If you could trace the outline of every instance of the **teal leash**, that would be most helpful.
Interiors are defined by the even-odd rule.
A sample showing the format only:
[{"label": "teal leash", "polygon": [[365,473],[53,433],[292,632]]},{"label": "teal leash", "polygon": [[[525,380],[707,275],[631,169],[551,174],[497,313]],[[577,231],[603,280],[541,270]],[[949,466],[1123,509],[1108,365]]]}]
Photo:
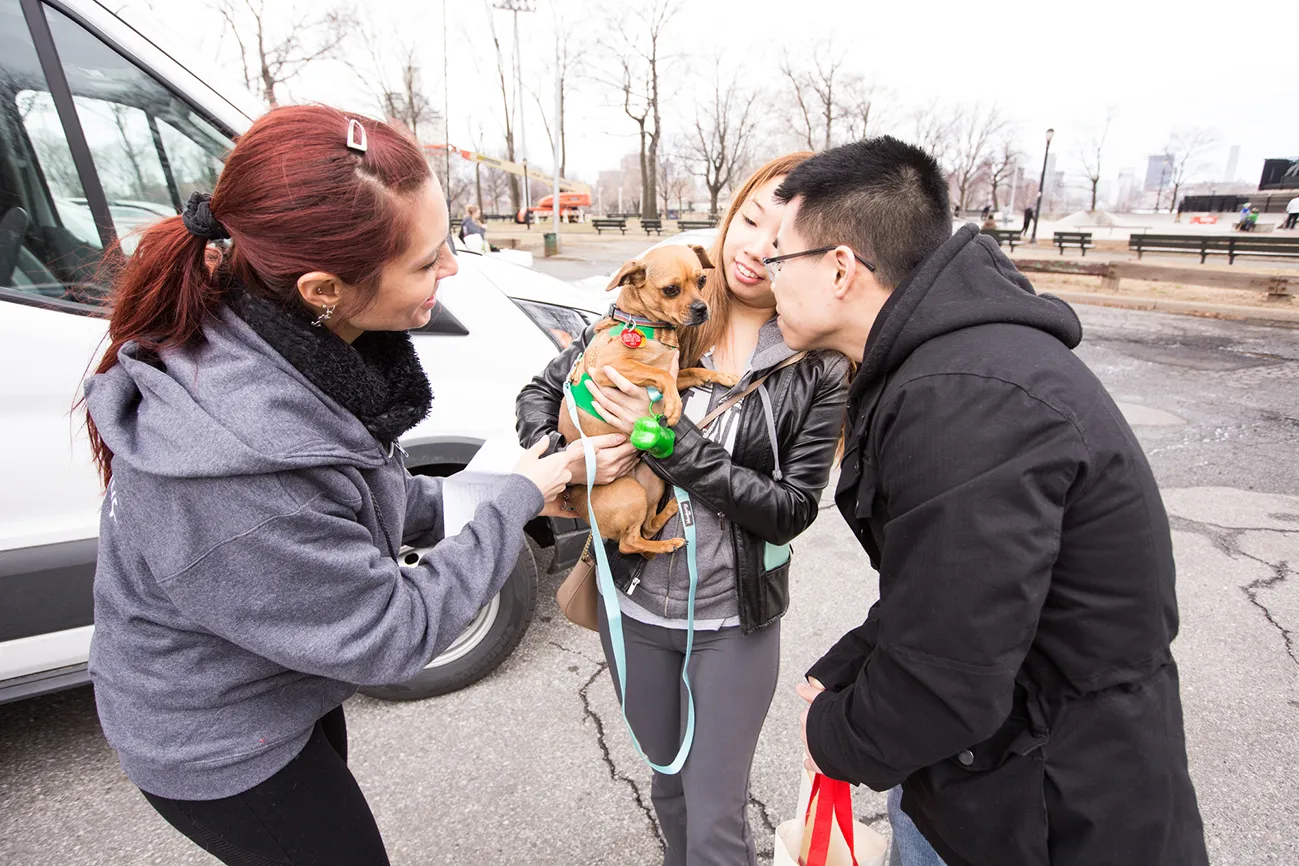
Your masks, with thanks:
[{"label": "teal leash", "polygon": [[[682,680],[687,691],[688,709],[686,730],[678,753],[668,765],[659,765],[650,760],[640,745],[626,713],[626,655],[621,612],[604,543],[592,507],[587,509],[593,537],[592,547],[596,560],[597,581],[608,625],[620,695],[622,716],[634,746],[644,761],[655,771],[667,775],[675,775],[682,769],[692,747],[696,724],[695,707],[688,669],[694,643],[696,594],[698,583],[696,528],[692,505],[687,491],[674,485],[674,491],[685,536],[689,583],[687,619],[688,624],[685,657],[682,669]],[[570,416],[580,435],[585,459],[588,495],[595,482],[596,468],[595,452],[582,427],[579,412],[573,397],[569,381],[565,380],[564,391]],[[656,389],[650,389],[652,403],[662,398]]]}]

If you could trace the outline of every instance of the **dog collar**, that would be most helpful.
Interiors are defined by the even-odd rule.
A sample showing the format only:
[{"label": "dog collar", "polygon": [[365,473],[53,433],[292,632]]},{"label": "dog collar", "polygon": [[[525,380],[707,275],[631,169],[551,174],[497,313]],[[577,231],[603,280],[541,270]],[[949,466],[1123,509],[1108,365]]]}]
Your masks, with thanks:
[{"label": "dog collar", "polygon": [[654,329],[662,329],[675,330],[676,326],[670,323],[664,322],[657,322],[644,317],[637,316],[618,309],[615,305],[610,311],[610,317],[625,324],[644,327]]}]

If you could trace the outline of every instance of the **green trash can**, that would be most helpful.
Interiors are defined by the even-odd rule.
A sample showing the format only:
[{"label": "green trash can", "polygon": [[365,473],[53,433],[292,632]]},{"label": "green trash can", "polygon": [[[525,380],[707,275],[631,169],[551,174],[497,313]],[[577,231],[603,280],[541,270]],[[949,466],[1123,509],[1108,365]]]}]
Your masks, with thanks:
[{"label": "green trash can", "polygon": [[559,243],[558,234],[553,232],[548,232],[544,234],[544,253],[545,257],[551,257],[559,254]]}]

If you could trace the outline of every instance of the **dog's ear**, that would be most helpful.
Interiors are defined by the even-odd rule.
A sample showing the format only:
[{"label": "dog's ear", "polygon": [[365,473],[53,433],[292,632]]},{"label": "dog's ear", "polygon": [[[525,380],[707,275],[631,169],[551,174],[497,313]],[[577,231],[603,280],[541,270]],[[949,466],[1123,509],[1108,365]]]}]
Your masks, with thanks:
[{"label": "dog's ear", "polygon": [[638,285],[644,282],[646,277],[646,267],[644,261],[639,259],[633,259],[626,262],[612,279],[605,291],[611,291],[629,282],[634,285]]},{"label": "dog's ear", "polygon": [[703,246],[696,244],[688,244],[689,248],[697,255],[701,265],[704,269],[710,269],[715,266],[711,261],[706,250]]}]

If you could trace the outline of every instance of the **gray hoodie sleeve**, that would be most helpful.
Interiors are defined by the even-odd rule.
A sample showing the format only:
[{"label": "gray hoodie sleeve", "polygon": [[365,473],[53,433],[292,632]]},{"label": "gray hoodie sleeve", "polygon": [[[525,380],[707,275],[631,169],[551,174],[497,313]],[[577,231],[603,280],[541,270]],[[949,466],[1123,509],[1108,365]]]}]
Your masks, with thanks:
[{"label": "gray hoodie sleeve", "polygon": [[407,505],[403,530],[403,543],[419,547],[429,546],[443,539],[445,534],[442,511],[442,478],[408,474],[405,481]]},{"label": "gray hoodie sleeve", "polygon": [[[175,573],[156,576],[159,584],[185,616],[231,642],[289,668],[361,685],[409,680],[459,636],[480,609],[507,581],[523,544],[523,525],[538,514],[544,502],[539,490],[523,476],[512,476],[498,498],[480,505],[471,521],[460,533],[437,544],[416,567],[403,568],[379,550],[370,531],[357,520],[355,506],[344,502],[346,491],[324,490],[286,513],[277,513],[221,542]],[[418,483],[425,505],[437,485]]]}]

